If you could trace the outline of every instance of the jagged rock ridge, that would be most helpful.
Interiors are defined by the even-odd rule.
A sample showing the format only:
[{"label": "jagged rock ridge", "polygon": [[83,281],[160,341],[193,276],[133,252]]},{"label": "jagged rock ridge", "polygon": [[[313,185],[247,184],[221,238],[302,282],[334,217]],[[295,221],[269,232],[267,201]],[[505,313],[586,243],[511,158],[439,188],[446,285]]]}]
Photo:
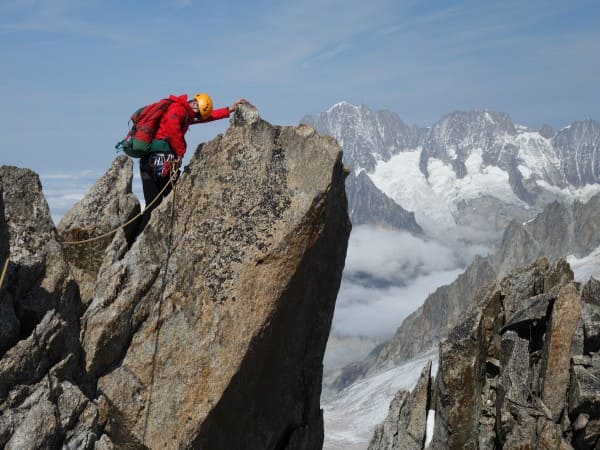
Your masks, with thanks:
[{"label": "jagged rock ridge", "polygon": [[377,111],[371,111],[366,105],[355,106],[347,102],[340,102],[327,111],[316,116],[305,116],[299,121],[313,127],[320,133],[333,136],[344,150],[344,158],[347,163],[351,163],[354,169],[362,168],[369,172],[373,171],[378,159],[387,160],[396,152],[417,146],[422,132],[416,127],[410,127],[403,123],[397,114],[387,110]]},{"label": "jagged rock ridge", "polygon": [[[387,445],[395,436],[386,433],[388,429],[401,437],[411,430],[403,419],[414,406],[419,405],[420,421],[426,420],[424,410],[435,409],[435,426],[430,449],[459,449],[468,448],[491,449],[513,448],[578,449],[596,449],[600,442],[600,361],[598,357],[600,321],[600,282],[593,279],[583,286],[573,282],[573,273],[564,259],[552,266],[543,258],[493,284],[482,298],[440,344],[440,363],[433,390],[427,395],[420,393],[426,383],[420,382],[411,398],[429,398],[425,408],[417,401],[403,403],[400,412],[394,402],[390,408],[390,416],[374,436],[370,449],[425,448],[425,433],[420,433],[393,446]],[[400,392],[397,397],[408,395]]]},{"label": "jagged rock ridge", "polygon": [[[31,181],[2,177],[4,207],[10,240],[11,266],[0,304],[13,306],[33,296],[27,292],[44,292],[60,281],[55,297],[64,301],[64,308],[40,296],[41,317],[32,333],[22,332],[0,360],[0,444],[10,448],[197,448],[316,449],[322,446],[323,424],[319,403],[323,355],[339,286],[350,227],[346,203],[341,150],[332,138],[323,138],[308,127],[274,127],[260,119],[253,107],[245,106],[237,112],[227,133],[198,148],[177,185],[177,189],[155,210],[144,232],[132,243],[121,229],[88,272],[98,271],[87,308],[81,303],[76,280],[70,273],[35,174],[21,169],[3,168],[7,173],[25,174]],[[19,211],[19,191],[36,193],[38,204],[29,203],[47,229],[42,239],[36,237],[30,211]],[[80,220],[68,221],[64,234],[102,219],[98,211],[80,212]],[[51,272],[51,282],[31,277],[31,288],[20,279],[30,266],[39,267],[40,274]],[[105,210],[106,216],[130,216],[135,207]],[[42,262],[49,246],[55,253],[54,273]],[[118,174],[131,169],[118,158],[113,166]],[[19,256],[19,252],[41,259],[40,263]],[[33,236],[35,246],[18,236]],[[64,267],[64,275],[55,276],[56,267]],[[78,206],[95,203],[89,197]],[[92,189],[92,198],[103,190]]]},{"label": "jagged rock ridge", "polygon": [[399,152],[421,147],[420,169],[427,175],[429,159],[436,158],[450,164],[459,178],[465,174],[465,161],[476,151],[481,151],[484,163],[502,168],[510,173],[518,169],[519,163],[527,166],[532,172],[552,185],[562,187],[568,184],[577,187],[600,182],[600,170],[598,155],[600,147],[600,123],[591,119],[576,121],[556,133],[547,125],[538,131],[514,124],[508,114],[494,111],[458,111],[447,114],[430,127],[409,127],[394,113],[385,110],[375,112],[363,105],[358,107],[342,101],[327,111],[316,116],[304,116],[300,122],[309,124],[322,133],[334,136],[344,149],[348,148],[345,158],[352,167],[372,172],[379,160],[386,161]]}]

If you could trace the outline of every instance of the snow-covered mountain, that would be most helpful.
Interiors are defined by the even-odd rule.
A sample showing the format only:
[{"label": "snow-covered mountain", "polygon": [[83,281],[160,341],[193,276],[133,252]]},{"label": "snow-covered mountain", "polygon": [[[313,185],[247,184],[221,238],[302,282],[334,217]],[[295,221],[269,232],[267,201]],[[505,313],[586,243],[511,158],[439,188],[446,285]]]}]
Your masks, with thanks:
[{"label": "snow-covered mountain", "polygon": [[344,150],[345,162],[351,165],[354,170],[364,169],[368,172],[372,172],[379,161],[388,161],[394,154],[417,146],[419,141],[422,130],[417,127],[410,127],[403,123],[397,114],[386,110],[374,112],[365,105],[355,106],[347,102],[340,102],[326,111],[314,116],[304,116],[300,122],[310,125],[321,133],[333,136]]},{"label": "snow-covered mountain", "polygon": [[407,126],[395,113],[388,111],[373,112],[367,107],[341,102],[317,116],[306,116],[301,120],[323,133],[335,137],[344,150],[345,163],[351,167],[354,174],[366,172],[376,187],[406,210],[414,212],[417,223],[431,236],[445,236],[449,233],[459,239],[474,242],[497,242],[506,226],[512,219],[529,220],[552,200],[588,199],[600,189],[600,123],[590,120],[574,123],[556,133],[547,126],[537,131],[514,123],[507,114],[489,111],[452,112],[430,127]]}]

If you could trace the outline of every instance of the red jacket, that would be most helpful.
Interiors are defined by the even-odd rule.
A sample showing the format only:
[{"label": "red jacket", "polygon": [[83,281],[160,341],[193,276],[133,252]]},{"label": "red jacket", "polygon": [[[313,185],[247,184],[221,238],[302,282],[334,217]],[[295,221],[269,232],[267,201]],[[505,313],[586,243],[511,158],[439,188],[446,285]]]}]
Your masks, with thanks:
[{"label": "red jacket", "polygon": [[175,154],[181,157],[185,154],[187,146],[184,136],[187,131],[190,124],[194,124],[227,118],[230,115],[228,107],[213,110],[207,119],[202,120],[195,117],[195,113],[190,106],[186,94],[178,96],[172,95],[168,96],[173,102],[168,108],[161,120],[156,134],[155,139],[160,140],[165,139]]}]

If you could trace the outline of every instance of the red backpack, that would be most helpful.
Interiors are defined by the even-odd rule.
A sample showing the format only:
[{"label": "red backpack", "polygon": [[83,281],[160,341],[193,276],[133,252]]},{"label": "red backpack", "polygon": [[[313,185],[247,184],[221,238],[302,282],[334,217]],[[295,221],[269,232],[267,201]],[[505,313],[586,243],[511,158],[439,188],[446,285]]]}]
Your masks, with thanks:
[{"label": "red backpack", "polygon": [[174,101],[170,99],[166,98],[143,107],[134,112],[130,119],[131,127],[128,133],[123,140],[116,144],[115,148],[122,151],[130,157],[138,158],[154,152],[152,149],[152,142],[158,129],[161,120],[168,108]]}]

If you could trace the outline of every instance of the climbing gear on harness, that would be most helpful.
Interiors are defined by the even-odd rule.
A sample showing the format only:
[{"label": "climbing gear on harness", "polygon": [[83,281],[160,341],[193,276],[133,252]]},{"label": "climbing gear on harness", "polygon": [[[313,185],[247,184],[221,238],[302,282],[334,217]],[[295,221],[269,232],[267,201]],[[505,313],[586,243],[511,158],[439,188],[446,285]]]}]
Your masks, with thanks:
[{"label": "climbing gear on harness", "polygon": [[154,154],[148,155],[147,159],[142,162],[150,168],[150,172],[155,180],[159,180],[168,176],[172,168],[178,170],[181,159],[172,153],[156,153]]}]

